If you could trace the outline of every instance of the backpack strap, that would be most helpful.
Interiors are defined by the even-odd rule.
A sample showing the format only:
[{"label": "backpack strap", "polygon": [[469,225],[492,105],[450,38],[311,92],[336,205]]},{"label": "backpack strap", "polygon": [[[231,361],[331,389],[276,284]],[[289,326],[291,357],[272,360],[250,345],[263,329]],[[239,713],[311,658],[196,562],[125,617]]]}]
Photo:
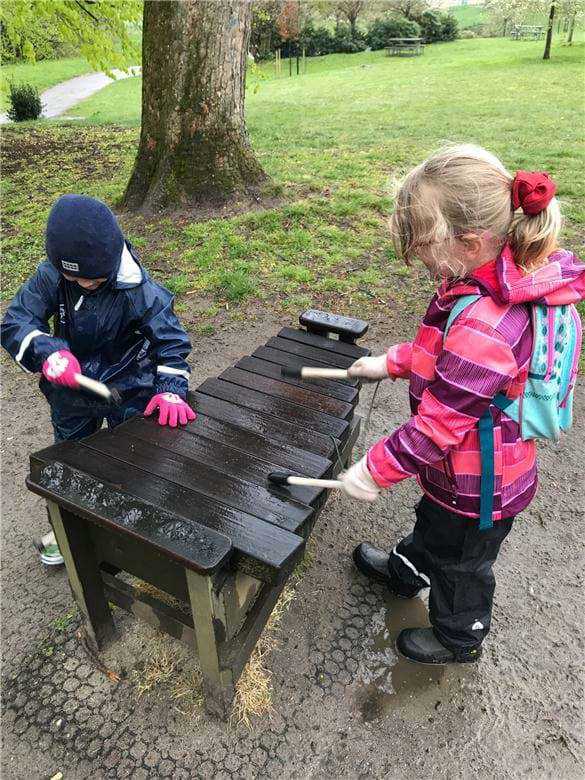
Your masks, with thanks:
[{"label": "backpack strap", "polygon": [[481,298],[481,295],[477,294],[469,294],[458,298],[450,312],[444,332],[444,340],[446,339],[449,331],[454,321],[465,308]]},{"label": "backpack strap", "polygon": [[[478,421],[481,466],[480,489],[480,507],[479,530],[487,530],[493,526],[493,505],[495,482],[494,449],[494,427],[491,411],[489,407]],[[444,341],[454,321],[463,310],[479,299],[482,295],[474,294],[459,297],[450,312],[444,332]],[[505,396],[500,396],[507,401]]]}]

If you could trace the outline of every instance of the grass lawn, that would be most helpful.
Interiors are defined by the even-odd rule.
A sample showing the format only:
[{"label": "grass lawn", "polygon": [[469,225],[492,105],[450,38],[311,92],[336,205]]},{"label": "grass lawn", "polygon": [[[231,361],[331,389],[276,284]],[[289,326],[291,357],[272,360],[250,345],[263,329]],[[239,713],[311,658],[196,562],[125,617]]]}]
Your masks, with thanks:
[{"label": "grass lawn", "polygon": [[[219,308],[227,302],[237,317],[266,306],[295,313],[309,304],[365,315],[372,311],[399,318],[402,311],[421,312],[426,294],[394,257],[388,243],[386,222],[391,203],[388,184],[445,141],[474,141],[499,154],[510,168],[546,169],[555,177],[568,219],[563,241],[577,249],[584,234],[584,169],[582,80],[585,45],[555,46],[551,62],[541,61],[542,43],[521,43],[500,39],[476,39],[427,47],[422,58],[385,58],[383,51],[309,59],[307,75],[276,78],[270,63],[250,79],[247,101],[248,123],[253,145],[281,200],[275,208],[196,223],[187,212],[149,220],[122,214],[121,223],[143,254],[147,266],[179,294],[179,309],[196,300],[202,302],[196,326],[209,333]],[[132,79],[112,84],[77,107],[77,123],[44,122],[5,131],[5,207],[4,296],[8,298],[43,257],[43,227],[51,201],[62,192],[75,191],[96,195],[115,205],[121,196],[133,163],[140,122],[140,79]]]},{"label": "grass lawn", "polygon": [[471,5],[464,6],[460,5],[450,7],[443,10],[456,18],[459,24],[460,30],[471,28],[483,24],[487,19],[487,13],[483,7],[478,5],[470,6]]},{"label": "grass lawn", "polygon": [[8,106],[9,83],[31,83],[41,92],[65,80],[87,73],[92,70],[84,58],[66,58],[55,60],[49,60],[33,63],[25,63],[5,65],[0,68],[0,108],[4,111]]}]

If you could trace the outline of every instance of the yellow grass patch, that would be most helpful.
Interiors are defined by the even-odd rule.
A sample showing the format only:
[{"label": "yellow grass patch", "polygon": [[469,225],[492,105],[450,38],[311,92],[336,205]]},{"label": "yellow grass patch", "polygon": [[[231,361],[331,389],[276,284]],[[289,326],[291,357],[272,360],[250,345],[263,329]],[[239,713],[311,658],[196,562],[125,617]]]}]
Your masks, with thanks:
[{"label": "yellow grass patch", "polygon": [[[304,556],[293,573],[290,584],[285,587],[236,685],[236,691],[230,721],[234,725],[243,725],[251,729],[253,718],[269,715],[272,708],[272,696],[271,673],[268,667],[269,656],[278,644],[279,625],[294,599],[296,586],[314,561],[314,543],[311,539]],[[160,632],[148,648],[146,660],[142,669],[134,671],[132,677],[138,695],[143,696],[159,686],[166,689],[177,710],[187,717],[200,718],[203,702],[202,675],[190,648]],[[171,596],[140,580],[134,580],[133,585],[140,591],[180,609],[183,605]]]}]

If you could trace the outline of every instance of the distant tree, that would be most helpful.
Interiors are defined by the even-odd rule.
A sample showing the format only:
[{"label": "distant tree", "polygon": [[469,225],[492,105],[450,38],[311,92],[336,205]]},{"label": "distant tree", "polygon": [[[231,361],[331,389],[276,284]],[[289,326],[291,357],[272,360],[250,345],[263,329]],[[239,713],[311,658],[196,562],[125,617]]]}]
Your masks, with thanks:
[{"label": "distant tree", "polygon": [[543,59],[546,60],[550,59],[550,54],[552,41],[554,20],[556,8],[556,4],[553,0],[550,4],[547,32],[546,34],[545,51],[544,49]]},{"label": "distant tree", "polygon": [[281,7],[277,22],[277,27],[281,38],[286,41],[298,41],[300,34],[301,25],[300,16],[300,3],[296,0],[285,0]]},{"label": "distant tree", "polygon": [[383,7],[387,10],[398,13],[410,20],[413,21],[419,22],[420,18],[424,12],[430,10],[432,4],[427,0],[387,0],[383,3]]},{"label": "distant tree", "polygon": [[355,37],[357,33],[357,21],[360,15],[364,10],[366,6],[365,0],[342,0],[336,3],[336,8],[341,18],[346,19],[350,26],[351,36]]},{"label": "distant tree", "polygon": [[250,48],[256,59],[265,59],[280,45],[281,41],[278,30],[278,22],[281,6],[280,0],[253,0],[252,7],[252,14],[250,44]]},{"label": "distant tree", "polygon": [[139,49],[130,34],[130,23],[138,23],[142,17],[142,0],[117,0],[113,2],[97,2],[93,0],[28,0],[6,0],[0,3],[0,24],[3,42],[21,58],[34,62],[48,34],[55,36],[61,41],[73,45],[94,69],[108,71],[113,67],[124,67],[139,60]]},{"label": "distant tree", "polygon": [[512,24],[521,24],[528,18],[533,18],[536,13],[547,17],[547,29],[543,59],[550,59],[554,28],[554,19],[559,16],[563,16],[569,20],[569,32],[572,19],[582,18],[585,14],[585,0],[486,0],[486,9],[492,17],[506,23],[507,29]]}]

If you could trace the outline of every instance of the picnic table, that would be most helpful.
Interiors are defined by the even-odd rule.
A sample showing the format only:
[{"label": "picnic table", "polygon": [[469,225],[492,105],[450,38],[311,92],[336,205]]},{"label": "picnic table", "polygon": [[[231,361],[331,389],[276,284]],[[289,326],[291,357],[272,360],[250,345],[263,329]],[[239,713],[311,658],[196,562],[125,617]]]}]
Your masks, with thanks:
[{"label": "picnic table", "polygon": [[414,38],[391,38],[387,40],[388,45],[385,49],[387,56],[400,56],[404,54],[416,56],[422,54],[424,50],[424,42],[422,37]]},{"label": "picnic table", "polygon": [[[300,316],[301,328],[286,328],[215,378],[204,381],[188,398],[199,417],[178,430],[162,426],[150,419],[137,416],[111,431],[103,430],[83,440],[59,443],[31,455],[28,488],[46,499],[51,522],[65,561],[70,585],[81,614],[85,640],[93,654],[117,637],[110,604],[114,604],[188,644],[199,654],[208,711],[225,718],[229,711],[236,682],[298,559],[329,494],[322,487],[273,487],[267,481],[268,473],[282,468],[300,476],[333,478],[350,460],[361,422],[354,412],[359,393],[358,380],[299,380],[281,376],[281,367],[314,366],[344,368],[370,351],[354,343],[369,327],[363,321],[311,310]],[[136,586],[135,577],[174,598],[177,608]]]},{"label": "picnic table", "polygon": [[541,40],[544,34],[544,27],[535,25],[514,25],[511,30],[510,37],[514,40]]}]

